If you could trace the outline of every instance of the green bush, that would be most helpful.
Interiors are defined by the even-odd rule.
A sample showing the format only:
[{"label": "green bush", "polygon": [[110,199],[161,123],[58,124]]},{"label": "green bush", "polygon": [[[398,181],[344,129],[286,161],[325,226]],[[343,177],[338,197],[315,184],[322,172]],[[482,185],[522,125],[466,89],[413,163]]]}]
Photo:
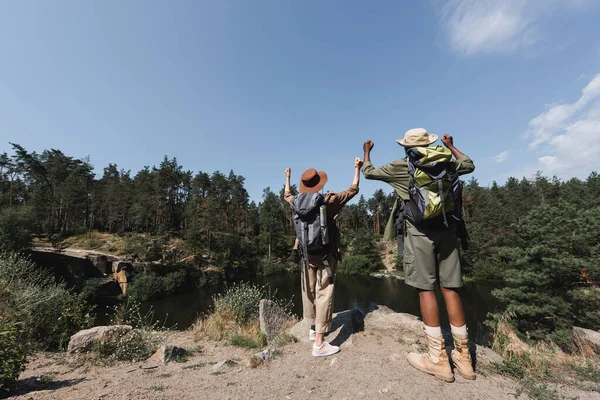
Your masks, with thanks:
[{"label": "green bush", "polygon": [[253,284],[244,282],[239,284],[235,284],[229,288],[224,294],[218,294],[213,297],[215,313],[223,313],[232,312],[235,318],[238,323],[246,323],[259,316],[259,303],[261,299],[269,299],[279,304],[282,308],[288,312],[291,310],[291,300],[285,303],[275,298],[275,293],[271,293],[267,286],[259,287]]},{"label": "green bush", "polygon": [[146,301],[152,299],[160,298],[181,292],[189,287],[187,277],[187,273],[185,269],[180,269],[161,276],[154,274],[143,274],[135,276],[132,283],[128,286],[128,296],[135,301]]},{"label": "green bush", "polygon": [[0,324],[0,394],[11,389],[21,373],[25,368],[27,352],[25,346],[20,340],[20,331],[18,325],[10,323],[8,324]]},{"label": "green bush", "polygon": [[345,256],[341,264],[339,265],[338,270],[341,274],[354,275],[365,275],[382,269],[385,267],[382,261],[380,252],[376,244],[374,234],[366,229],[361,229],[356,233],[351,245],[352,249],[349,255]]},{"label": "green bush", "polygon": [[8,251],[12,250],[17,251],[21,250],[29,246],[32,238],[30,227],[32,226],[28,208],[23,207],[19,209],[5,209],[0,212],[0,249]]},{"label": "green bush", "polygon": [[281,260],[277,261],[265,259],[263,259],[259,264],[258,272],[265,276],[279,274],[286,272],[289,269],[291,269],[290,263]]},{"label": "green bush", "polygon": [[63,284],[56,283],[52,275],[26,258],[13,253],[0,253],[0,322],[19,322],[24,335],[32,346],[36,349],[51,350],[62,349],[67,345],[71,335],[82,329],[92,326],[93,320],[91,309],[81,295],[74,293]]},{"label": "green bush", "polygon": [[366,275],[379,270],[380,268],[379,264],[373,260],[373,259],[363,255],[349,255],[344,258],[342,262],[338,268],[338,272],[342,274],[351,275]]}]

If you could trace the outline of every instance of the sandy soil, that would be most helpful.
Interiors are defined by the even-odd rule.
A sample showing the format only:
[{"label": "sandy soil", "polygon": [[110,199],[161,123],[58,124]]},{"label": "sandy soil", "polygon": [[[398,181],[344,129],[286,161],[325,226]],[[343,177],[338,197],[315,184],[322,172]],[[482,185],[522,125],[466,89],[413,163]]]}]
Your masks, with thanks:
[{"label": "sandy soil", "polygon": [[[21,375],[15,399],[59,399],[63,400],[80,399],[327,399],[483,399],[517,399],[518,384],[506,378],[481,371],[476,381],[468,381],[458,376],[453,384],[443,383],[410,367],[406,360],[406,353],[412,349],[388,332],[368,330],[354,334],[342,346],[342,352],[327,358],[313,358],[310,353],[310,343],[300,342],[284,346],[279,355],[256,368],[247,367],[247,362],[253,351],[229,346],[222,343],[195,341],[190,332],[173,332],[168,343],[191,349],[200,346],[201,350],[184,363],[121,363],[106,367],[87,365],[78,366],[64,362],[64,356],[56,354],[39,354],[32,358],[26,371]],[[570,387],[560,392],[582,399],[600,399],[600,393],[574,391]],[[215,368],[215,364],[226,359],[232,360],[236,363]],[[54,382],[45,382],[44,376],[54,376]],[[518,398],[528,398],[523,394]]]}]

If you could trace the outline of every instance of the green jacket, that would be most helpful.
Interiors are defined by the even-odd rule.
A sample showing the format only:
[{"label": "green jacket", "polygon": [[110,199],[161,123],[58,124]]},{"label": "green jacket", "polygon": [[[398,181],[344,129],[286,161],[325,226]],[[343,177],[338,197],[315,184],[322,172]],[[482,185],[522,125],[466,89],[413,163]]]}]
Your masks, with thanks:
[{"label": "green jacket", "polygon": [[[409,178],[408,167],[406,159],[399,159],[379,168],[375,168],[371,162],[365,162],[362,167],[362,171],[365,178],[371,180],[377,180],[385,182],[391,185],[399,197],[404,200],[408,200],[409,196],[408,192]],[[454,161],[458,174],[463,175],[473,172],[475,168],[473,161],[469,157],[465,155]],[[397,203],[394,203],[393,209],[385,229],[384,236],[384,240],[392,240],[396,237],[395,220],[397,212]]]}]

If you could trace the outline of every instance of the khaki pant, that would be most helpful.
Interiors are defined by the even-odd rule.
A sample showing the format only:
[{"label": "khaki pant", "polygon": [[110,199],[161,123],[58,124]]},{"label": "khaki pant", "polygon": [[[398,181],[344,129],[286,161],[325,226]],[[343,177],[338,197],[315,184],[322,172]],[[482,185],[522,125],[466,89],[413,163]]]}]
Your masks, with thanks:
[{"label": "khaki pant", "polygon": [[331,282],[327,270],[323,264],[322,255],[309,255],[309,260],[310,266],[307,272],[303,260],[301,265],[302,275],[302,284],[303,318],[312,325],[314,325],[316,333],[326,333],[330,331],[333,311],[334,285],[337,266],[337,260],[333,257],[328,257],[329,267],[332,273]]},{"label": "khaki pant", "polygon": [[407,232],[404,243],[404,263],[405,283],[416,288],[424,290],[433,290],[437,281],[444,288],[458,288],[463,286],[458,240],[452,228],[431,229],[417,228],[407,223]]}]

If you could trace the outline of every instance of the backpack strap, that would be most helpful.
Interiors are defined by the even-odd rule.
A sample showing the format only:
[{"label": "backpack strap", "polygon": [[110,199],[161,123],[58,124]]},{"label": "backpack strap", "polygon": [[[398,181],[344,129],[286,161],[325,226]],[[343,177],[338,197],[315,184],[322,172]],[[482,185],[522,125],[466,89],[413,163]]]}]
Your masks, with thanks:
[{"label": "backpack strap", "polygon": [[447,219],[445,208],[445,195],[443,189],[443,183],[442,179],[438,179],[438,188],[441,202],[443,219],[444,220],[444,224],[448,229],[449,225]]}]

